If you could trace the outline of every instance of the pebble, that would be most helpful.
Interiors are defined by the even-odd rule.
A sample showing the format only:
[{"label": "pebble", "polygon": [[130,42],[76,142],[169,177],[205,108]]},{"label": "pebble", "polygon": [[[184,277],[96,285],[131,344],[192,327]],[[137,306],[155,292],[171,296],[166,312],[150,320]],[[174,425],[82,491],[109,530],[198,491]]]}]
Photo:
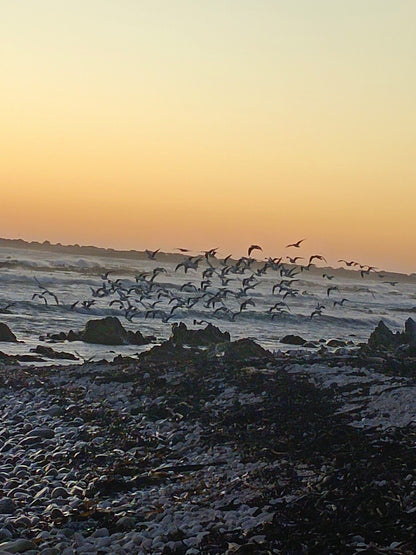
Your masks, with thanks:
[{"label": "pebble", "polygon": [[16,510],[16,506],[14,502],[10,499],[6,497],[0,499],[0,514],[14,514]]},{"label": "pebble", "polygon": [[68,498],[69,494],[65,488],[61,487],[55,487],[51,492],[51,497],[54,498],[64,498],[64,499]]},{"label": "pebble", "polygon": [[54,431],[50,428],[46,427],[41,427],[33,429],[32,430],[30,434],[33,437],[37,437],[47,439],[52,439],[55,435]]},{"label": "pebble", "polygon": [[31,541],[27,539],[22,538],[0,544],[0,549],[9,553],[23,553],[27,552],[31,550],[36,550],[36,544]]}]

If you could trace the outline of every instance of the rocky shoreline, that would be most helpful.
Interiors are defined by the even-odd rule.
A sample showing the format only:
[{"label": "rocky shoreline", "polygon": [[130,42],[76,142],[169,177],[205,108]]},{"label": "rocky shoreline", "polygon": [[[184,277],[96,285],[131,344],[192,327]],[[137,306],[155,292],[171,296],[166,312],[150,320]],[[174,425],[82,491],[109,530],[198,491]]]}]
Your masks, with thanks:
[{"label": "rocky shoreline", "polygon": [[[393,352],[338,349],[337,353],[297,353],[272,355],[248,340],[227,343],[227,348],[199,351],[182,346],[177,332],[175,342],[150,351],[137,360],[119,357],[112,363],[91,363],[83,365],[23,368],[4,360],[0,367],[1,416],[0,445],[0,552],[51,555],[81,553],[157,554],[288,553],[415,553],[416,475],[414,378],[387,365]],[[390,404],[370,402],[387,397]],[[403,365],[411,355],[401,353]],[[393,354],[400,367],[399,353]]]}]

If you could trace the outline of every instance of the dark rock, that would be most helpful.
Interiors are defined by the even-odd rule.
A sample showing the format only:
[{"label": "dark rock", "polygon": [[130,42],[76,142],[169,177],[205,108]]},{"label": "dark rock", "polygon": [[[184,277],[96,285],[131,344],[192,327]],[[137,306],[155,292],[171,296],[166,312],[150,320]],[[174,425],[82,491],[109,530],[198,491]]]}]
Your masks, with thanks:
[{"label": "dark rock", "polygon": [[24,355],[17,355],[16,354],[15,359],[21,362],[45,362],[45,359],[40,356],[36,355],[26,354],[22,354]]},{"label": "dark rock", "polygon": [[125,531],[133,529],[136,523],[134,518],[129,516],[123,516],[117,520],[115,525],[118,530]]},{"label": "dark rock", "polygon": [[206,346],[208,345],[226,342],[230,342],[230,334],[227,332],[223,332],[217,327],[209,323],[205,329],[188,329],[186,325],[182,321],[178,324],[173,324],[172,329],[172,334],[169,341],[177,345]]},{"label": "dark rock", "polygon": [[125,329],[117,317],[106,317],[102,319],[90,320],[86,323],[85,330],[80,333],[80,337],[84,342],[97,344],[112,345],[124,345],[128,344],[141,345],[147,344],[148,340],[138,331],[134,332]]},{"label": "dark rock", "polygon": [[10,361],[15,360],[15,356],[13,355],[9,355],[1,351],[0,352],[0,361]]},{"label": "dark rock", "polygon": [[0,545],[0,549],[4,552],[11,553],[23,553],[27,551],[37,550],[37,545],[30,540],[24,538],[21,538],[5,542]]},{"label": "dark rock", "polygon": [[375,329],[371,334],[368,341],[368,347],[375,349],[379,348],[382,349],[391,349],[398,345],[398,340],[395,334],[386,326],[382,320],[378,324]]},{"label": "dark rock", "polygon": [[39,345],[35,348],[31,349],[31,352],[39,354],[47,357],[53,359],[58,359],[77,360],[77,357],[71,353],[63,352],[58,352],[51,348],[46,346]]},{"label": "dark rock", "polygon": [[153,347],[151,349],[140,354],[138,358],[144,360],[155,362],[167,362],[173,360],[190,360],[201,354],[201,351],[197,349],[186,348],[181,345],[176,345],[169,341],[166,341],[161,344]]},{"label": "dark rock", "polygon": [[82,340],[80,334],[75,332],[72,330],[70,330],[67,335],[66,338],[68,341],[72,342],[76,341],[80,341]]},{"label": "dark rock", "polygon": [[0,341],[3,342],[17,342],[17,339],[13,332],[10,329],[5,323],[0,322]]},{"label": "dark rock", "polygon": [[16,508],[15,504],[12,499],[10,499],[6,497],[0,499],[0,514],[14,514],[16,510]]},{"label": "dark rock", "polygon": [[37,437],[45,439],[52,439],[55,435],[54,431],[50,428],[45,426],[43,427],[39,427],[32,430],[31,429],[30,435],[33,437]]},{"label": "dark rock", "polygon": [[[67,334],[64,333],[66,332],[62,332],[58,333],[53,333],[46,336],[47,339],[51,341],[65,341],[67,338]],[[43,340],[43,339],[42,335],[40,339]]]},{"label": "dark rock", "polygon": [[402,335],[402,342],[407,344],[413,347],[416,346],[416,323],[412,318],[408,318],[405,323],[405,330],[403,334]]},{"label": "dark rock", "polygon": [[127,332],[120,322],[118,318],[114,317],[108,317],[101,319],[89,320],[86,324],[84,331],[81,334],[82,340],[88,343],[111,345],[121,345],[129,343]]},{"label": "dark rock", "polygon": [[343,340],[337,339],[331,339],[326,342],[326,346],[329,347],[344,347],[348,344]]},{"label": "dark rock", "polygon": [[244,338],[233,342],[227,342],[215,345],[210,348],[207,353],[208,358],[220,357],[226,361],[254,359],[272,359],[273,355],[251,339]]},{"label": "dark rock", "polygon": [[300,336],[290,334],[285,336],[279,341],[282,343],[286,344],[303,346],[306,342],[307,341]]},{"label": "dark rock", "polygon": [[129,340],[130,343],[138,346],[150,344],[152,340],[152,336],[147,337],[142,335],[142,333],[138,330],[134,332],[132,331],[127,331]]}]

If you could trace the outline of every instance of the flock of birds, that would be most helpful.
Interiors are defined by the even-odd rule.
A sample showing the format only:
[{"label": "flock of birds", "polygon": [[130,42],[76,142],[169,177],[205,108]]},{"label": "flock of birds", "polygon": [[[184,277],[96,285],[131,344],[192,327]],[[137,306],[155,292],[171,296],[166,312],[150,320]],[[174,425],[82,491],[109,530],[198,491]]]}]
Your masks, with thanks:
[{"label": "flock of birds", "polygon": [[[336,284],[337,278],[326,271],[320,275],[327,292],[317,297],[302,288],[302,274],[311,270],[316,261],[327,263],[322,254],[313,254],[307,258],[293,254],[301,247],[305,238],[286,245],[288,255],[280,257],[258,260],[251,255],[262,252],[262,247],[255,244],[248,246],[247,255],[234,260],[231,255],[221,259],[217,256],[218,248],[213,248],[193,256],[188,249],[181,248],[177,249],[183,256],[174,269],[156,265],[153,269],[137,273],[134,279],[112,277],[114,271],[105,271],[101,276],[101,283],[94,287],[90,285],[91,295],[84,300],[80,299],[68,304],[63,302],[57,294],[35,277],[36,289],[31,301],[37,301],[49,306],[56,305],[71,311],[90,312],[92,308],[105,305],[131,322],[136,318],[157,319],[165,323],[194,314],[193,324],[198,325],[206,324],[213,319],[221,319],[234,322],[248,311],[260,313],[272,320],[291,314],[291,304],[294,298],[312,297],[314,306],[309,306],[307,316],[311,319],[321,317],[328,308],[341,308],[349,305],[351,301],[343,295],[341,286]],[[377,268],[354,261],[340,259],[345,268],[357,270],[363,279],[371,273],[376,273],[383,283],[395,286],[397,282],[388,280],[386,274],[378,273]],[[261,283],[271,287],[267,298],[274,300],[269,306],[260,308],[261,302],[256,290]],[[157,262],[161,253],[159,249],[145,251],[149,260]],[[193,278],[181,284],[183,278],[169,281],[169,276],[172,272]],[[9,310],[13,303],[5,307],[0,307],[0,311]],[[362,291],[374,294],[371,289],[362,287]],[[273,279],[263,281],[266,274]]]}]

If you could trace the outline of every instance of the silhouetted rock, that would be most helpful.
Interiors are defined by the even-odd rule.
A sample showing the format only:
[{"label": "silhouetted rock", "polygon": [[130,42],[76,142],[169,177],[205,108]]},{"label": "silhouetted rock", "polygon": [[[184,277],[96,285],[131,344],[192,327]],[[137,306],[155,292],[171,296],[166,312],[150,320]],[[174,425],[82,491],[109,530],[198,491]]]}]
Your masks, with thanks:
[{"label": "silhouetted rock", "polygon": [[5,323],[0,322],[0,341],[3,342],[17,342],[17,339],[13,332],[10,329]]},{"label": "silhouetted rock", "polygon": [[168,340],[159,345],[156,345],[149,350],[144,352],[139,355],[139,359],[155,362],[168,362],[174,360],[182,360],[182,361],[194,359],[204,352],[196,348],[186,348],[182,345],[177,345]]},{"label": "silhouetted rock", "polygon": [[75,332],[72,330],[70,330],[66,336],[66,339],[71,342],[75,341],[79,341],[82,340],[81,337],[80,333]]},{"label": "silhouetted rock", "polygon": [[186,325],[182,322],[178,324],[173,324],[172,329],[172,334],[169,341],[177,345],[205,346],[218,343],[229,342],[230,340],[230,334],[227,332],[223,332],[217,327],[211,324],[208,324],[205,329],[188,329]]},{"label": "silhouetted rock", "polygon": [[333,338],[335,339],[330,339],[326,342],[326,346],[329,347],[345,347],[347,344],[347,342],[343,340],[337,339]]},{"label": "silhouetted rock", "polygon": [[[59,332],[61,333],[51,334],[46,337],[50,340],[55,341],[63,341],[67,339],[67,334],[64,333],[66,332]],[[39,338],[42,339],[44,338]]]},{"label": "silhouetted rock", "polygon": [[77,357],[71,353],[63,352],[58,352],[47,346],[39,345],[35,348],[31,349],[31,352],[39,354],[47,357],[53,359],[58,359],[77,360]]},{"label": "silhouetted rock", "polygon": [[117,317],[106,317],[102,319],[90,320],[86,323],[84,331],[80,335],[81,340],[88,343],[111,345],[124,345],[128,344],[143,345],[148,343],[148,341],[138,330],[137,332],[127,331],[122,325]]},{"label": "silhouetted rock", "polygon": [[125,329],[117,317],[104,317],[106,318],[90,320],[86,323],[84,330],[78,331],[71,330],[67,333],[64,332],[49,334],[40,337],[40,339],[55,342],[68,340],[69,342],[80,341],[93,344],[112,345],[145,345],[150,343],[155,338],[152,336],[144,337],[139,330],[135,332]]},{"label": "silhouetted rock", "polygon": [[292,335],[290,334],[285,336],[279,341],[282,343],[286,344],[303,346],[306,342],[306,340],[300,336],[296,335]]},{"label": "silhouetted rock", "polygon": [[315,341],[308,341],[303,344],[303,347],[308,348],[317,348],[319,347],[319,343]]},{"label": "silhouetted rock", "polygon": [[386,326],[382,320],[378,324],[375,329],[371,334],[368,341],[368,347],[375,349],[391,349],[398,345],[399,343],[397,336]]},{"label": "silhouetted rock", "polygon": [[220,357],[226,361],[257,359],[272,359],[273,355],[251,339],[244,338],[236,341],[217,344],[208,349],[207,354],[208,358]]},{"label": "silhouetted rock", "polygon": [[412,318],[408,318],[405,323],[405,330],[403,334],[401,335],[402,341],[402,342],[407,344],[410,346],[415,347],[416,345],[416,323]]}]

